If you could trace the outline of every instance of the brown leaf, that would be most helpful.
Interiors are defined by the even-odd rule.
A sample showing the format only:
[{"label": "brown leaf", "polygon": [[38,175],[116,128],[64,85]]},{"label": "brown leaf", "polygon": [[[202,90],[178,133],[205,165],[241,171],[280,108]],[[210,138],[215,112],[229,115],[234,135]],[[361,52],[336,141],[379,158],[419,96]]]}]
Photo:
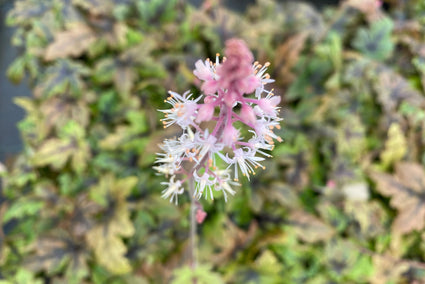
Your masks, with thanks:
[{"label": "brown leaf", "polygon": [[27,258],[25,262],[25,267],[33,271],[39,271],[44,270],[50,272],[55,270],[62,265],[64,261],[69,261],[72,268],[75,272],[87,269],[86,260],[88,256],[85,246],[80,240],[75,240],[64,234],[57,236],[49,236],[41,237],[37,242],[35,248],[35,254]]},{"label": "brown leaf", "polygon": [[313,243],[319,241],[325,241],[330,239],[334,235],[334,230],[329,226],[316,217],[310,214],[300,210],[299,211],[295,211],[290,215],[289,220],[290,224],[293,226],[298,237],[302,240],[309,243]]},{"label": "brown leaf", "polygon": [[423,106],[425,101],[421,94],[417,91],[412,88],[407,80],[398,74],[392,71],[384,69],[385,70],[379,70],[379,68],[375,71],[379,72],[378,82],[375,88],[378,94],[378,99],[384,109],[388,113],[392,113],[396,111],[396,109],[400,103],[405,101],[414,105]]},{"label": "brown leaf", "polygon": [[63,127],[69,120],[74,120],[80,125],[84,127],[88,125],[89,121],[89,110],[87,106],[84,101],[65,97],[54,97],[47,100],[40,106],[40,110],[44,117],[44,122],[46,126],[49,130],[56,126],[58,130]]},{"label": "brown leaf", "polygon": [[398,279],[409,267],[404,263],[399,262],[389,255],[379,255],[377,254],[373,256],[374,275],[370,279],[370,283],[375,284],[385,284]]},{"label": "brown leaf", "polygon": [[220,241],[222,250],[217,254],[214,255],[211,261],[216,264],[221,264],[226,261],[233,258],[233,256],[240,250],[246,247],[251,244],[258,230],[258,225],[256,222],[252,222],[249,227],[248,231],[245,231],[239,228],[231,221],[227,219],[226,224],[226,229],[223,236],[223,240]]},{"label": "brown leaf", "polygon": [[69,30],[60,32],[56,34],[54,42],[49,45],[46,50],[44,58],[48,61],[54,60],[59,58],[63,58],[71,56],[76,57],[80,56],[83,52],[87,50],[92,43],[96,40],[96,37],[92,30],[87,26],[83,24],[77,24],[72,26]]},{"label": "brown leaf", "polygon": [[393,226],[394,231],[402,234],[410,232],[414,230],[422,230],[425,226],[425,173],[423,168],[421,165],[413,163],[402,162],[395,165],[396,174],[392,176],[388,174],[376,172],[371,173],[371,177],[377,184],[377,190],[384,195],[391,197],[391,206],[398,209],[398,215],[394,221]]},{"label": "brown leaf", "polygon": [[301,52],[308,37],[308,32],[302,32],[291,37],[287,40],[281,45],[277,48],[276,53],[275,63],[277,75],[274,77],[280,78],[283,85],[288,85],[295,79],[295,75],[291,70],[295,65],[298,61],[299,56]]},{"label": "brown leaf", "polygon": [[344,4],[360,11],[365,14],[369,21],[379,20],[383,16],[380,7],[379,1],[373,0],[349,0],[344,3]]}]

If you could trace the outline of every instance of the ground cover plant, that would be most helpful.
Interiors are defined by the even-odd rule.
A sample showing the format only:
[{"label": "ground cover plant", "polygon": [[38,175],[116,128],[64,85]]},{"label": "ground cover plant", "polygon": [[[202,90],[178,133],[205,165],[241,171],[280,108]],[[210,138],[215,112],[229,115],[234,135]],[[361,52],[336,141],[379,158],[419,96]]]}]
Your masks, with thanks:
[{"label": "ground cover plant", "polygon": [[[23,152],[1,172],[3,184],[0,241],[0,283],[186,283],[195,277],[199,283],[422,283],[425,278],[424,216],[425,166],[424,144],[425,46],[425,6],[421,0],[400,1],[349,0],[320,11],[308,4],[297,2],[280,4],[270,0],[259,0],[243,13],[237,13],[214,1],[206,1],[197,9],[181,1],[152,1],[118,0],[96,1],[22,0],[16,2],[6,22],[18,28],[12,41],[22,53],[9,68],[8,75],[14,81],[25,79],[32,85],[33,97],[15,99],[26,110],[26,117],[19,125],[25,145]],[[259,62],[270,62],[269,70],[275,94],[280,96],[283,120],[275,133],[283,139],[272,151],[273,158],[263,162],[268,170],[258,172],[248,180],[239,179],[237,194],[200,201],[207,216],[198,230],[199,267],[193,271],[188,265],[190,198],[180,195],[178,206],[161,197],[163,177],[155,175],[155,154],[161,141],[181,135],[179,127],[163,128],[157,109],[167,110],[167,90],[189,90],[198,97],[202,83],[191,71],[199,58],[215,58],[215,52],[223,53],[225,40],[242,38]]]}]

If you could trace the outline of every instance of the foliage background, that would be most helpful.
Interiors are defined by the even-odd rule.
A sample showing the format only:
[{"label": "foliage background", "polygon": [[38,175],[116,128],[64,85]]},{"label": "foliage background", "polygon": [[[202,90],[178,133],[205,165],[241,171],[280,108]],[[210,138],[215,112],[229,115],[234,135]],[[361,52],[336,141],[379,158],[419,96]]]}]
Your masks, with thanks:
[{"label": "foliage background", "polygon": [[[198,10],[182,1],[88,0],[18,0],[6,23],[18,27],[12,42],[23,52],[9,68],[8,75],[15,83],[27,77],[31,83],[33,98],[17,98],[16,103],[26,110],[26,118],[18,124],[26,147],[9,169],[1,168],[6,200],[1,204],[0,257],[0,283],[186,283],[195,275],[200,283],[425,283],[425,174],[424,170],[425,8],[424,1],[385,1],[382,6],[371,0],[349,0],[320,12],[307,4],[297,2],[278,4],[271,0],[259,0],[243,14],[231,12],[215,1],[205,1]],[[224,41],[232,37],[240,37],[246,40],[260,62],[270,61],[275,93],[282,95],[284,123],[280,134],[286,141],[274,149],[274,158],[267,161],[267,169],[242,186],[227,204],[222,200],[202,202],[209,216],[199,229],[201,266],[195,272],[186,267],[189,201],[181,199],[178,207],[160,198],[162,179],[151,171],[157,146],[164,138],[179,134],[173,129],[162,130],[156,109],[163,108],[168,88],[180,92],[190,88],[197,94],[197,83],[191,71],[197,59],[211,57],[222,50]]]}]

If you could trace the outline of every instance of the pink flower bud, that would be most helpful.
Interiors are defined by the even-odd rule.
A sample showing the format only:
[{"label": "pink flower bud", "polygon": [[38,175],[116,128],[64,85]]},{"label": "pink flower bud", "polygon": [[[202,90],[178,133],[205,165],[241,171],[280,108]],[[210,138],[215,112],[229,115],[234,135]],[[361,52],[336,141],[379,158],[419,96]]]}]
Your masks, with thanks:
[{"label": "pink flower bud", "polygon": [[255,82],[251,81],[251,76],[255,77],[254,70],[252,67],[253,56],[251,52],[243,41],[238,39],[231,39],[226,42],[226,46],[225,53],[228,59],[217,68],[217,74],[219,75],[218,82],[219,88],[224,89],[222,90],[233,88],[238,90],[240,94],[246,93],[246,91],[252,92],[256,89],[252,87],[259,85]]},{"label": "pink flower bud", "polygon": [[229,91],[224,97],[223,99],[225,104],[229,107],[233,108],[236,104],[237,100],[237,93],[232,91]]},{"label": "pink flower bud", "polygon": [[210,80],[208,80],[203,83],[201,89],[206,95],[211,95],[216,93],[218,89],[218,82],[216,80],[212,79]]},{"label": "pink flower bud", "polygon": [[240,115],[243,121],[247,123],[254,124],[255,124],[256,120],[256,116],[252,108],[249,106],[245,104],[244,104],[241,109],[241,111]]},{"label": "pink flower bud", "polygon": [[326,188],[327,187],[332,189],[336,187],[336,182],[333,180],[328,180],[326,184]]},{"label": "pink flower bud", "polygon": [[206,96],[204,99],[204,104],[209,104],[215,101],[216,98],[213,96]]},{"label": "pink flower bud", "polygon": [[203,121],[207,121],[211,120],[214,114],[215,105],[212,103],[208,103],[210,104],[204,104],[199,108],[196,120],[197,123],[199,123]]},{"label": "pink flower bud", "polygon": [[198,224],[202,224],[205,219],[207,215],[207,213],[201,209],[199,207],[196,211],[196,220]]},{"label": "pink flower bud", "polygon": [[261,86],[261,79],[254,75],[250,75],[244,79],[237,82],[238,84],[238,88],[241,92],[245,94],[249,94],[253,92],[259,87]]},{"label": "pink flower bud", "polygon": [[222,141],[225,145],[230,147],[230,146],[234,144],[235,140],[236,142],[239,136],[239,131],[232,126],[232,124],[228,123],[224,129],[222,137]]}]

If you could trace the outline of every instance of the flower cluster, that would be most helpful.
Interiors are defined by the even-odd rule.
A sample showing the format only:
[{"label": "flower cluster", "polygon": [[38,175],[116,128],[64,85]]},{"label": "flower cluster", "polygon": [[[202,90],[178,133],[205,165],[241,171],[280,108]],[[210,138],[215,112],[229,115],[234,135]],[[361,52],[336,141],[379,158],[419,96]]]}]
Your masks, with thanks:
[{"label": "flower cluster", "polygon": [[[264,168],[261,164],[265,157],[271,156],[266,152],[274,148],[274,140],[281,141],[280,137],[273,132],[275,128],[279,130],[281,118],[278,117],[280,97],[265,89],[265,85],[273,81],[266,72],[269,63],[262,65],[254,61],[252,54],[243,41],[238,39],[231,39],[226,42],[225,56],[220,64],[218,53],[215,62],[198,60],[195,65],[194,75],[202,81],[201,89],[204,94],[203,103],[200,103],[201,96],[195,99],[187,92],[182,95],[171,91],[166,102],[171,105],[171,109],[159,110],[165,114],[163,121],[164,128],[174,124],[178,125],[184,130],[179,138],[165,140],[161,147],[164,153],[158,153],[155,169],[160,173],[169,177],[169,181],[161,183],[167,186],[163,193],[163,197],[169,199],[177,204],[178,196],[184,192],[183,183],[189,179],[194,179],[196,185],[193,193],[195,197],[200,198],[204,195],[213,199],[213,191],[222,191],[226,201],[228,194],[234,195],[233,185],[238,185],[239,171],[248,178],[255,173],[255,169],[259,167]],[[236,125],[249,127],[248,133],[251,137],[245,141]],[[226,168],[219,168],[219,159],[225,162]],[[230,175],[233,167],[233,179]]]}]

